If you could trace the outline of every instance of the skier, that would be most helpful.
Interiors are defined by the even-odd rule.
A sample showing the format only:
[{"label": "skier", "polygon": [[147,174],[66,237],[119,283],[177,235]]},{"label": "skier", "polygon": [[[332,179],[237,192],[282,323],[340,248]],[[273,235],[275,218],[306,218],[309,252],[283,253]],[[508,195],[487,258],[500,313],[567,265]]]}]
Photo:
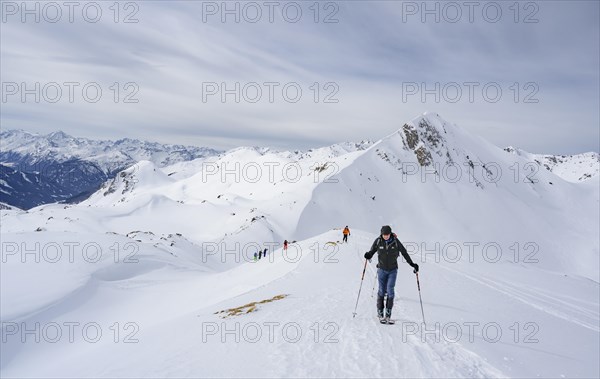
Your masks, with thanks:
[{"label": "skier", "polygon": [[254,253],[254,262],[258,261],[257,260],[257,253]]},{"label": "skier", "polygon": [[284,242],[283,247],[284,251],[287,251],[288,243],[287,239],[286,241],[285,239]]},{"label": "skier", "polygon": [[347,225],[343,230],[343,242],[345,242],[347,243],[348,236],[350,235],[350,231]]},{"label": "skier", "polygon": [[[412,268],[415,275],[419,269],[418,264],[413,263],[405,248],[392,231],[390,226],[386,225],[381,228],[381,234],[374,242],[370,250],[364,254],[365,258],[370,261],[374,254],[378,252],[378,258],[377,271],[379,287],[377,301],[377,312],[381,323],[394,323],[390,319],[393,306],[394,294],[394,288],[396,280],[398,268],[397,259],[401,253],[403,257]],[[385,315],[384,312],[384,296],[387,295],[387,300],[385,306]]]},{"label": "skier", "polygon": [[262,251],[259,250],[258,253],[258,259],[260,260],[262,256]]},{"label": "skier", "polygon": [[267,252],[267,248],[265,248],[263,252],[263,255],[266,259]]}]

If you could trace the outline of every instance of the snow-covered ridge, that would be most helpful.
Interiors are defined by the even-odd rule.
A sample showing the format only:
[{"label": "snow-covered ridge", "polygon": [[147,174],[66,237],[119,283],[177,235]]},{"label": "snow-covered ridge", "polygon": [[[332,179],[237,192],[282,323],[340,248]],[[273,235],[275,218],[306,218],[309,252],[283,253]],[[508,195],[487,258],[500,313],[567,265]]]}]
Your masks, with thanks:
[{"label": "snow-covered ridge", "polygon": [[163,167],[200,158],[226,153],[231,154],[237,151],[252,151],[259,155],[272,154],[283,154],[300,159],[324,152],[331,156],[338,156],[350,152],[364,150],[373,144],[368,140],[357,142],[343,142],[315,149],[288,151],[275,149],[268,147],[240,147],[225,151],[204,147],[164,144],[127,138],[116,140],[95,140],[71,136],[61,131],[50,133],[46,135],[36,134],[21,130],[8,130],[0,133],[0,162],[13,167],[18,164],[29,163],[33,166],[37,162],[44,160],[63,162],[75,159],[91,161],[100,166],[105,173],[110,173],[141,161],[150,161],[159,167]]},{"label": "snow-covered ridge", "polygon": [[101,168],[104,173],[109,174],[142,160],[148,160],[161,167],[179,162],[217,154],[221,152],[212,148],[177,145],[163,144],[126,138],[114,141],[110,140],[95,140],[70,136],[61,131],[55,132],[45,135],[35,134],[20,130],[8,130],[0,133],[0,161],[19,165],[23,169],[28,166],[35,168],[35,164],[41,161],[63,162],[75,159],[93,162]]},{"label": "snow-covered ridge", "polygon": [[597,179],[600,172],[600,154],[596,152],[590,152],[572,155],[558,155],[536,154],[530,153],[520,149],[510,146],[504,149],[504,150],[510,153],[525,157],[536,162],[549,171],[567,181],[576,183],[586,181],[595,178]]},{"label": "snow-covered ridge", "polygon": [[4,203],[0,202],[0,210],[17,210],[19,209],[15,207]]}]

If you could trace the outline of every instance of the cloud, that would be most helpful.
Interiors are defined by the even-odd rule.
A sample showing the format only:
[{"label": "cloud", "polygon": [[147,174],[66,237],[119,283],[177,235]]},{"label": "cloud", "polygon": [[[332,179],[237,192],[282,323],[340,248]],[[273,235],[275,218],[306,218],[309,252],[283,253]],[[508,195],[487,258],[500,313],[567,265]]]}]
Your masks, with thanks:
[{"label": "cloud", "polygon": [[[435,14],[412,13],[410,6],[422,7],[423,2],[365,2],[320,3],[318,16],[310,3],[298,3],[303,12],[299,22],[287,22],[281,11],[286,6],[293,17],[295,6],[278,3],[270,23],[266,7],[259,22],[234,21],[234,14],[225,14],[226,20],[206,12],[208,6],[221,6],[222,2],[135,2],[137,8],[120,9],[119,20],[137,9],[134,15],[139,23],[115,23],[109,3],[102,3],[102,20],[93,24],[76,16],[74,22],[21,22],[18,14],[2,22],[1,82],[36,84],[79,82],[74,102],[21,101],[18,93],[2,103],[2,128],[18,127],[45,133],[59,129],[74,135],[107,138],[133,137],[158,139],[166,143],[191,143],[226,148],[238,145],[265,145],[290,149],[314,147],[342,141],[382,138],[422,111],[432,110],[499,145],[515,145],[534,152],[565,153],[599,150],[599,37],[598,2],[528,2],[538,7],[527,8],[521,3],[518,16],[503,2],[501,21],[489,23],[481,12],[487,2],[477,7],[470,23],[464,6],[459,22],[447,22],[453,15],[445,2],[428,2],[428,9],[440,8],[440,22],[435,22]],[[238,103],[230,93],[222,104],[220,92],[202,101],[206,83],[225,83],[225,89],[246,89]],[[86,102],[79,89],[92,81],[102,88],[102,98],[96,103]],[[482,91],[487,83],[489,90],[502,89],[502,99],[492,104]],[[282,91],[287,83],[290,97],[298,87],[303,93],[298,102],[291,102]],[[230,10],[236,5],[254,15],[247,2],[227,2]],[[468,83],[478,83],[471,103]],[[260,102],[250,102],[258,88],[263,93]],[[338,20],[337,24],[321,22],[327,16]],[[407,97],[413,83],[420,91]],[[437,88],[441,91],[423,96],[423,91]],[[459,101],[453,102],[457,89],[463,92]],[[538,23],[522,23],[528,15]],[[138,103],[124,103],[127,95]],[[275,101],[267,101],[272,88]]]}]

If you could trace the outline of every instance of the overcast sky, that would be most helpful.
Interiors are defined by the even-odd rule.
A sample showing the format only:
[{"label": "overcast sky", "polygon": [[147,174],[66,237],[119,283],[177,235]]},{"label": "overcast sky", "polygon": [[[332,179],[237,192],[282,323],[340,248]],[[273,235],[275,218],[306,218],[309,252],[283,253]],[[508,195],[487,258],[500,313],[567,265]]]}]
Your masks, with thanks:
[{"label": "overcast sky", "polygon": [[[303,149],[345,141],[376,140],[399,129],[404,122],[430,110],[501,147],[512,145],[532,152],[563,154],[599,150],[600,136],[600,58],[599,1],[556,1],[516,2],[426,2],[389,1],[303,2],[227,2],[228,14],[220,2],[180,1],[151,1],[121,2],[117,10],[113,2],[80,3],[73,8],[30,2],[26,11],[21,3],[2,1],[1,46],[2,101],[1,130],[17,128],[43,133],[60,130],[75,136],[114,139],[128,137],[225,149],[243,145],[270,146],[289,149]],[[35,83],[40,83],[39,104],[36,100]],[[96,96],[98,86],[103,95]]]}]

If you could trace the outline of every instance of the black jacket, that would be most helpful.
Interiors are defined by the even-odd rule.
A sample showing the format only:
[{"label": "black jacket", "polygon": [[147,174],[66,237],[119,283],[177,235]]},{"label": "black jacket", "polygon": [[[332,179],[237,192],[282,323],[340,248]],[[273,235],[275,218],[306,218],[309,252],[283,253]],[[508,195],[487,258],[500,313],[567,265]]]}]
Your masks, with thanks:
[{"label": "black jacket", "polygon": [[368,254],[369,255],[368,259],[371,259],[376,252],[378,253],[378,265],[377,267],[387,271],[397,269],[398,267],[397,260],[401,252],[403,257],[412,268],[414,264],[406,249],[398,239],[393,235],[389,237],[391,241],[387,242],[380,236],[375,240]]}]

